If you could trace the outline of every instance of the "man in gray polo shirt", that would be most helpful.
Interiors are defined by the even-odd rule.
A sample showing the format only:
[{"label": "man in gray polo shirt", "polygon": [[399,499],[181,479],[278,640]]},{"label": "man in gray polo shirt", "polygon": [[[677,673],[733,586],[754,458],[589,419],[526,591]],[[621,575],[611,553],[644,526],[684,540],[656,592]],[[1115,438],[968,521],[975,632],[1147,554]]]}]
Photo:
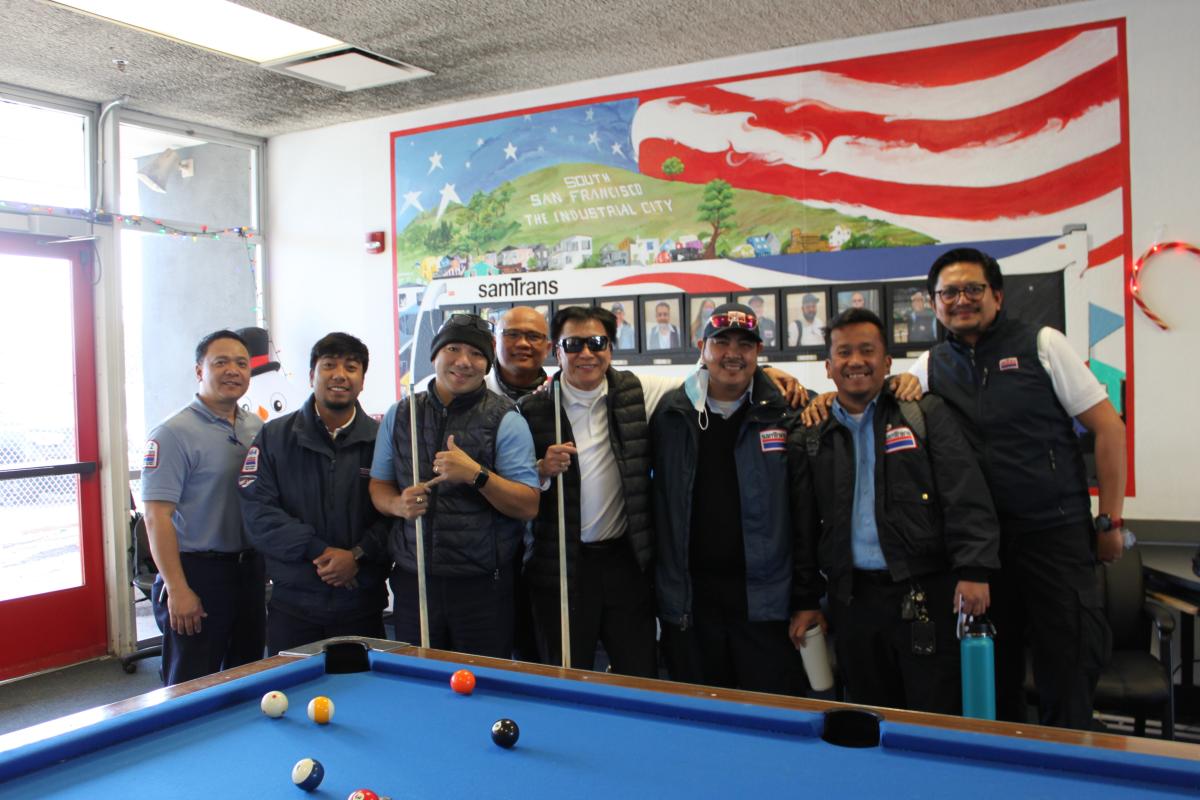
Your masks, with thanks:
[{"label": "man in gray polo shirt", "polygon": [[159,571],[152,596],[156,620],[163,635],[162,677],[167,686],[262,658],[265,641],[265,575],[262,559],[251,550],[244,533],[237,490],[237,475],[249,457],[246,451],[263,423],[237,406],[250,383],[250,354],[244,338],[230,330],[219,330],[203,338],[196,348],[196,374],[200,389],[192,402],[151,431],[143,460],[142,491],[151,550]]}]

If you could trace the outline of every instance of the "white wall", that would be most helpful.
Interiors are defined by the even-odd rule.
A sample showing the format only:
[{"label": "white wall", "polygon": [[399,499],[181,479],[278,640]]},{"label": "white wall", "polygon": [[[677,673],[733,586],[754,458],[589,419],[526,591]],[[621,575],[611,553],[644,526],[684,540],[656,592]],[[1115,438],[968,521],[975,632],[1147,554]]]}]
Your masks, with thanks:
[{"label": "white wall", "polygon": [[[1132,189],[1132,240],[1136,256],[1157,238],[1200,242],[1200,158],[1195,151],[1200,129],[1200,50],[1192,40],[1200,25],[1200,4],[1190,0],[1099,0],[1037,11],[751,55],[463,103],[277,137],[269,142],[270,328],[285,367],[302,380],[310,344],[329,330],[344,329],[363,338],[375,356],[362,401],[369,412],[382,412],[393,399],[395,378],[391,257],[364,254],[363,234],[376,229],[391,232],[389,133],[398,130],[641,88],[746,73],[788,64],[851,57],[1117,17],[1127,18]],[[1144,277],[1144,297],[1173,327],[1161,332],[1138,311],[1133,316],[1137,495],[1126,504],[1126,517],[1200,520],[1200,432],[1188,410],[1200,393],[1200,372],[1188,358],[1200,350],[1200,317],[1189,314],[1200,299],[1200,257],[1181,256],[1152,261]]]}]

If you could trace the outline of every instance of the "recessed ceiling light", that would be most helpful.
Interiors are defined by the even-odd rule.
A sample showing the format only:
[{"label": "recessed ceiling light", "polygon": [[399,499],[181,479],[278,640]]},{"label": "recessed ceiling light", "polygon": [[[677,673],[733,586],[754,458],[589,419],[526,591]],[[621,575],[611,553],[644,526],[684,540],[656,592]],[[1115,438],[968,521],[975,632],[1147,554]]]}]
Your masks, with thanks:
[{"label": "recessed ceiling light", "polygon": [[358,48],[344,46],[325,52],[264,64],[263,67],[327,87],[347,92],[406,81],[432,75],[429,71]]},{"label": "recessed ceiling light", "polygon": [[342,46],[341,41],[225,0],[48,0],[53,4],[79,11],[167,38],[259,64]]}]

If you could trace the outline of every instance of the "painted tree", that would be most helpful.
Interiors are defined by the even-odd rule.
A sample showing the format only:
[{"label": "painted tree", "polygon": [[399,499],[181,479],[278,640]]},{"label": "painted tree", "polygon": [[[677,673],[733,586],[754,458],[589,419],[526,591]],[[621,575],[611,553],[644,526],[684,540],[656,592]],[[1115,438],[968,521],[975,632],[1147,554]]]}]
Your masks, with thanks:
[{"label": "painted tree", "polygon": [[704,258],[711,259],[716,257],[718,241],[723,233],[728,233],[732,228],[732,220],[735,214],[733,203],[734,196],[732,187],[725,181],[717,179],[705,184],[702,202],[698,208],[699,213],[698,220],[712,225],[712,232],[705,245]]},{"label": "painted tree", "polygon": [[456,231],[454,248],[473,257],[486,251],[490,245],[499,243],[512,234],[520,227],[519,223],[508,219],[507,207],[513,193],[513,188],[510,183],[506,183],[489,193],[477,191],[459,213],[459,224]]},{"label": "painted tree", "polygon": [[684,165],[681,159],[673,156],[666,159],[663,163],[661,167],[663,174],[671,178],[684,173]]}]

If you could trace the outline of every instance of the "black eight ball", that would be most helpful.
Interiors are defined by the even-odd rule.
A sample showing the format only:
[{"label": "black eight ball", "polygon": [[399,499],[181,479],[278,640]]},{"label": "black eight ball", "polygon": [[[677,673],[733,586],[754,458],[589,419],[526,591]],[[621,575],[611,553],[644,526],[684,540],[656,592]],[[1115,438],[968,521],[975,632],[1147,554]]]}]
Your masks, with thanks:
[{"label": "black eight ball", "polygon": [[518,725],[512,719],[500,719],[495,722],[491,729],[491,736],[494,743],[506,749],[511,748],[517,743],[520,732]]}]

